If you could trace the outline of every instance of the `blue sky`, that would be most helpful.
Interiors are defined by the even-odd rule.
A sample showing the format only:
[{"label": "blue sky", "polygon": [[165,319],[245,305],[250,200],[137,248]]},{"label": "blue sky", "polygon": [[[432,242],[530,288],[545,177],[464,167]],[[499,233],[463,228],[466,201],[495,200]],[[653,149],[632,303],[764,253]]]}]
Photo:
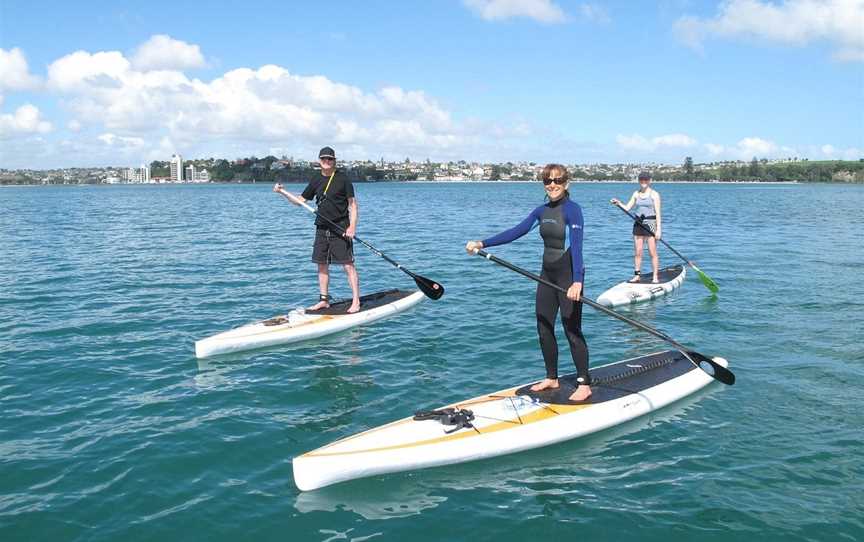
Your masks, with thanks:
[{"label": "blue sky", "polygon": [[242,7],[226,2],[0,2],[0,169],[106,165],[134,165],[180,153],[188,158],[284,155],[309,159],[326,143],[335,147],[340,158],[491,161],[630,162],[680,163],[688,155],[698,162],[758,158],[859,159],[864,153],[864,0],[762,0],[623,2],[575,2],[560,0],[440,0],[421,2],[252,2]]}]

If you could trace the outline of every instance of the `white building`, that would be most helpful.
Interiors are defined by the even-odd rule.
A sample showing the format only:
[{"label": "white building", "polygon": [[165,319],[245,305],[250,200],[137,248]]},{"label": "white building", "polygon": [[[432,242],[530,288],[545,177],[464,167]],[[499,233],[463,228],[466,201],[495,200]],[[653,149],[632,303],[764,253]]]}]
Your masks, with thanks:
[{"label": "white building", "polygon": [[183,162],[182,157],[178,154],[173,154],[170,163],[170,176],[171,182],[183,182]]},{"label": "white building", "polygon": [[209,182],[210,180],[209,173],[207,169],[200,169],[196,168],[193,164],[189,164],[185,169],[185,182],[202,183]]},{"label": "white building", "polygon": [[140,168],[129,168],[126,172],[125,177],[128,182],[133,183],[151,183],[151,173],[149,165],[142,164]]}]

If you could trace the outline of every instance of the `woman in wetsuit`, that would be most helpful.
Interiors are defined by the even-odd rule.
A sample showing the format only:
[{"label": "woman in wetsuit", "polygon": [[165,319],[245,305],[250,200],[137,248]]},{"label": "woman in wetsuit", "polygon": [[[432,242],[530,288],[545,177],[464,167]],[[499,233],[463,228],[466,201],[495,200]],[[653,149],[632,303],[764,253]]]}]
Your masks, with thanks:
[{"label": "woman in wetsuit", "polygon": [[549,201],[533,210],[526,219],[514,227],[482,241],[469,241],[465,248],[471,255],[475,250],[509,243],[523,236],[538,225],[544,244],[543,260],[541,277],[568,290],[566,295],[542,284],[538,284],[536,294],[536,312],[538,335],[546,369],[546,378],[532,387],[532,391],[558,388],[558,350],[554,330],[555,319],[560,307],[562,321],[577,373],[578,386],[569,399],[573,401],[585,401],[591,394],[588,366],[588,350],[581,328],[582,305],[579,301],[582,293],[584,274],[582,247],[584,222],[580,206],[569,198],[569,173],[563,165],[549,163],[540,174]]},{"label": "woman in wetsuit", "polygon": [[628,282],[635,283],[640,282],[641,266],[644,243],[647,238],[649,252],[651,257],[653,274],[652,283],[658,283],[659,261],[657,250],[657,239],[661,238],[662,233],[661,210],[661,199],[659,193],[650,187],[651,179],[649,172],[641,172],[637,178],[641,188],[634,192],[626,205],[622,204],[620,200],[614,198],[609,201],[613,205],[617,205],[628,211],[633,209],[633,214],[639,218],[640,222],[634,223],[632,232],[634,241],[634,276]]}]

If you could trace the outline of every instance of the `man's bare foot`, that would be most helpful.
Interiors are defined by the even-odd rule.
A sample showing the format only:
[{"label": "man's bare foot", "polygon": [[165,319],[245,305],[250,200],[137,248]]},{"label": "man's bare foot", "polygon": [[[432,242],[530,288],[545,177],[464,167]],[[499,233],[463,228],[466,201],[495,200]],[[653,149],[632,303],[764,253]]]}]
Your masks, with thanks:
[{"label": "man's bare foot", "polygon": [[572,401],[584,401],[589,398],[592,394],[590,386],[585,385],[581,385],[570,395],[569,400]]},{"label": "man's bare foot", "polygon": [[659,283],[658,276],[656,275],[654,275],[652,281],[653,284],[657,284]]},{"label": "man's bare foot", "polygon": [[556,389],[560,386],[557,379],[549,379],[547,378],[536,384],[531,387],[531,391],[536,391],[534,392],[542,391],[548,389]]},{"label": "man's bare foot", "polygon": [[323,299],[317,303],[306,309],[308,311],[318,311],[322,309],[326,309],[330,307],[330,302],[325,299]]},{"label": "man's bare foot", "polygon": [[347,309],[346,313],[351,314],[359,312],[360,308],[360,304],[359,301],[354,301],[351,306]]}]

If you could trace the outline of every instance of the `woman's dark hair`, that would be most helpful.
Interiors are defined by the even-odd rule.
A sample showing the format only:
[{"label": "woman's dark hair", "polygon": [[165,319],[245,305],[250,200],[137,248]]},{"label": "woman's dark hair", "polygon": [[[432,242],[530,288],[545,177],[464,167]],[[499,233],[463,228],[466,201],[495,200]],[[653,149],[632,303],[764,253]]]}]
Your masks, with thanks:
[{"label": "woman's dark hair", "polygon": [[[565,166],[557,163],[550,163],[545,166],[538,175],[538,180],[543,181],[550,178],[553,172],[557,173],[559,179],[563,179],[564,183],[568,182],[570,180],[570,176],[569,172]],[[565,197],[569,197],[569,190],[565,190]]]},{"label": "woman's dark hair", "polygon": [[560,164],[550,163],[543,168],[538,176],[538,180],[542,181],[551,177],[552,172],[557,172],[559,177],[565,182],[569,181],[569,172],[566,167]]}]

